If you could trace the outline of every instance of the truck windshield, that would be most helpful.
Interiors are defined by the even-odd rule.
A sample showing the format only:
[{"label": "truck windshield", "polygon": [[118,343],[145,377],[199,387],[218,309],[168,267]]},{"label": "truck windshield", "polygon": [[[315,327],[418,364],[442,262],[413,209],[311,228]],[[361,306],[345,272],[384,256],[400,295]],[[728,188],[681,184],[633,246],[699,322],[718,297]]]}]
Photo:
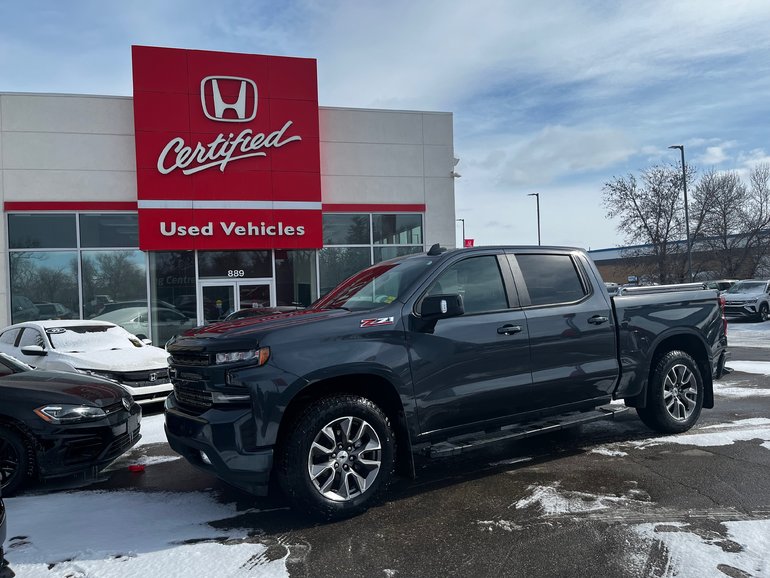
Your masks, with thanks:
[{"label": "truck windshield", "polygon": [[314,303],[310,308],[321,309],[333,309],[366,310],[383,306],[404,297],[404,293],[415,280],[429,270],[435,263],[435,258],[427,256],[379,263],[356,274],[344,281],[329,293]]}]

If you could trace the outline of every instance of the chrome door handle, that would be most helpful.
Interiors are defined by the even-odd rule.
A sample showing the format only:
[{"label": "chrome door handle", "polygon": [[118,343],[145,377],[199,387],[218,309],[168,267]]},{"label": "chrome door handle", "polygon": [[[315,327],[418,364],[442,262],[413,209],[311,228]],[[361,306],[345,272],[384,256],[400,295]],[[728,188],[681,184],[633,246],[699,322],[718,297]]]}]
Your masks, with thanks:
[{"label": "chrome door handle", "polygon": [[594,324],[595,325],[599,325],[604,323],[608,321],[608,317],[596,315],[588,319],[588,323]]},{"label": "chrome door handle", "polygon": [[504,335],[512,335],[518,333],[522,331],[522,327],[517,325],[507,324],[497,328],[497,333]]}]

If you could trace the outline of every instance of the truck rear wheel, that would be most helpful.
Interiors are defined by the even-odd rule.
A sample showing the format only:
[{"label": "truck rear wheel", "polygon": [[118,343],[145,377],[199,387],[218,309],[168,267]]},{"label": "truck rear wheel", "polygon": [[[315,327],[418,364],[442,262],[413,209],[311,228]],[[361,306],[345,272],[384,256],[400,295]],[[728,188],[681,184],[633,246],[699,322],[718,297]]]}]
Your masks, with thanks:
[{"label": "truck rear wheel", "polygon": [[376,502],[391,481],[395,459],[395,439],[388,417],[371,400],[355,395],[340,395],[321,399],[311,404],[291,426],[278,457],[278,473],[281,486],[295,506],[312,514],[327,519],[347,517],[362,512]]},{"label": "truck rear wheel", "polygon": [[648,391],[647,408],[637,408],[638,415],[647,426],[661,433],[678,433],[686,431],[692,427],[699,417],[703,405],[704,387],[699,368],[693,358],[684,351],[675,350],[667,353],[659,360],[648,383]]}]

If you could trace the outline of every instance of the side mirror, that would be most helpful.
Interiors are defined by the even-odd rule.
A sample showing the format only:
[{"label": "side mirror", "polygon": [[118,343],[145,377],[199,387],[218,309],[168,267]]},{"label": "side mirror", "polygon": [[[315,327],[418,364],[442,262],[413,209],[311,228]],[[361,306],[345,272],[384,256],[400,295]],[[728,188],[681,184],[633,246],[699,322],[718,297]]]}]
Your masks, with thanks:
[{"label": "side mirror", "polygon": [[152,345],[152,340],[148,339],[148,338],[141,339],[141,341],[144,345]]},{"label": "side mirror", "polygon": [[47,351],[43,347],[36,345],[32,345],[21,348],[21,352],[22,354],[30,356],[47,356]]},{"label": "side mirror", "polygon": [[434,295],[426,296],[422,301],[419,308],[419,313],[423,319],[428,320],[456,317],[465,314],[464,306],[462,296],[458,294],[446,294],[444,295]]}]

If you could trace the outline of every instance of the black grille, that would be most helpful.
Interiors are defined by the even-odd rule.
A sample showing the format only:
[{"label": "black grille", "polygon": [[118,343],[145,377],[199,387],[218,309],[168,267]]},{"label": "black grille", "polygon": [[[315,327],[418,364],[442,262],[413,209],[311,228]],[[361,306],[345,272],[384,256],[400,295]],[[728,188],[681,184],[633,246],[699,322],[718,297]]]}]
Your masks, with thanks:
[{"label": "black grille", "polygon": [[103,454],[105,459],[122,455],[126,451],[133,445],[133,441],[138,438],[141,429],[137,427],[130,435],[129,432],[122,434],[116,438],[108,445]]},{"label": "black grille", "polygon": [[206,391],[190,387],[180,383],[174,383],[174,389],[175,397],[180,405],[192,408],[198,410],[204,410],[209,408],[213,405],[212,394]]},{"label": "black grille", "polygon": [[116,376],[120,382],[128,386],[137,388],[164,384],[169,382],[169,373],[168,368],[154,370],[145,370],[141,371],[117,373]]},{"label": "black grille", "polygon": [[206,366],[211,365],[209,355],[205,353],[177,352],[171,352],[171,358],[175,364],[193,366]]}]

